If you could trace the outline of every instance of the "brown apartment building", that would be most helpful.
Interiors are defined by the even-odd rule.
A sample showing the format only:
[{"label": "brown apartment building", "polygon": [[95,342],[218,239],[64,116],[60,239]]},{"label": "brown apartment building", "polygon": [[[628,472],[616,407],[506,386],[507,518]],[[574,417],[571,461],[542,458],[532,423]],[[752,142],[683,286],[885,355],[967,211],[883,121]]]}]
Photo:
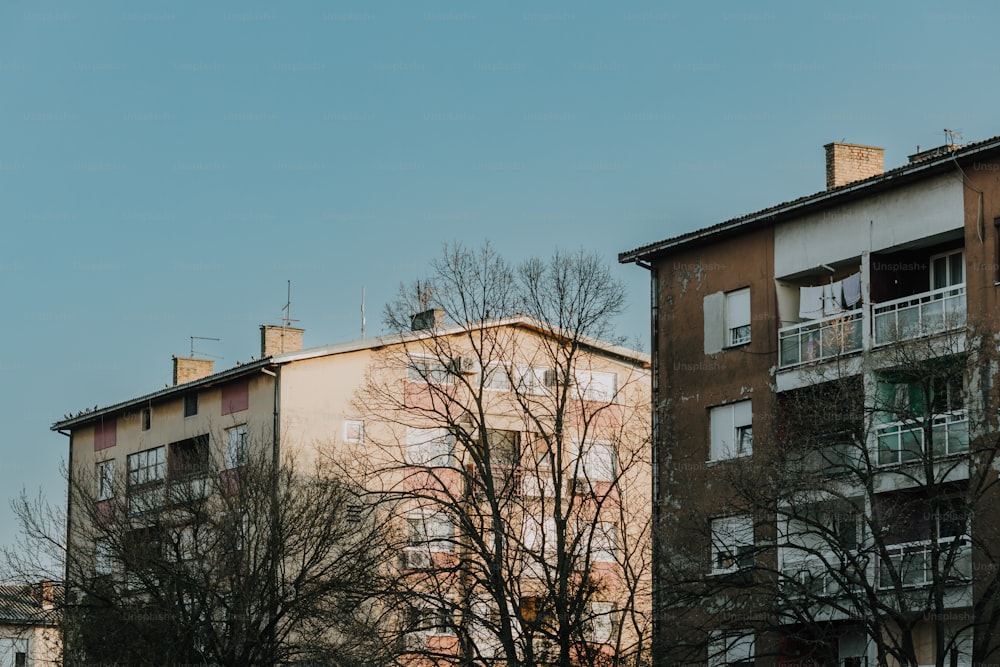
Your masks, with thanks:
[{"label": "brown apartment building", "polygon": [[[140,578],[83,525],[102,513],[81,510],[93,502],[125,510],[128,529],[140,537],[175,506],[178,488],[187,500],[246,466],[253,457],[292,462],[304,472],[320,458],[336,459],[396,521],[400,539],[396,564],[415,593],[398,614],[399,651],[439,663],[487,664],[504,660],[512,650],[539,663],[570,641],[578,663],[587,664],[611,654],[642,653],[648,642],[649,578],[648,356],[590,338],[564,339],[558,329],[523,316],[474,324],[445,325],[437,311],[416,315],[411,333],[303,349],[301,329],[263,326],[260,359],[215,373],[209,360],[175,359],[173,386],[70,417],[52,426],[69,438],[71,486],[68,588],[73,601],[74,583],[102,577],[115,586]],[[571,635],[559,632],[555,621],[570,612],[579,620]],[[205,623],[225,628],[225,621],[206,612]],[[565,577],[557,596],[551,577]],[[494,526],[503,525],[503,539],[494,541]],[[497,576],[485,589],[475,582]],[[556,610],[556,599],[574,610]]]},{"label": "brown apartment building", "polygon": [[653,306],[654,534],[654,655],[658,664],[823,665],[966,665],[996,662],[999,498],[996,494],[998,301],[1000,287],[1000,137],[965,146],[950,145],[912,155],[906,165],[885,171],[881,148],[838,143],[826,145],[827,187],[824,191],[620,254],[619,259],[650,271]]}]

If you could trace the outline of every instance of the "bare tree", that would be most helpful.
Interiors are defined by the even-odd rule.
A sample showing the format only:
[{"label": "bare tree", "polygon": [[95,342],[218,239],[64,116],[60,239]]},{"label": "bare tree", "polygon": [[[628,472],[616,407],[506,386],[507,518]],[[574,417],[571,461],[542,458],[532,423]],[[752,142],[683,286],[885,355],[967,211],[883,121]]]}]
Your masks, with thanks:
[{"label": "bare tree", "polygon": [[[189,455],[170,455],[171,474],[165,478],[155,467],[169,465],[154,452],[126,475],[76,473],[70,479],[71,532],[64,540],[58,514],[43,502],[22,497],[15,504],[27,546],[66,559],[67,592],[64,609],[65,664],[181,664],[270,665],[294,662],[345,665],[385,665],[393,661],[395,646],[385,612],[385,565],[391,540],[360,488],[330,466],[307,471],[251,456],[244,465],[219,471],[210,460],[207,439],[191,443]],[[7,561],[25,570],[25,554],[10,551]]]},{"label": "bare tree", "polygon": [[408,531],[402,563],[411,610],[403,647],[411,653],[456,664],[640,665],[648,662],[650,585],[648,375],[641,355],[598,340],[612,338],[612,323],[624,303],[623,288],[597,258],[581,253],[511,266],[487,244],[476,251],[454,245],[430,266],[430,277],[400,291],[399,299],[387,308],[386,321],[401,343],[386,347],[357,398],[358,409],[380,425],[367,432],[379,453],[368,452],[372,481],[392,504]]}]

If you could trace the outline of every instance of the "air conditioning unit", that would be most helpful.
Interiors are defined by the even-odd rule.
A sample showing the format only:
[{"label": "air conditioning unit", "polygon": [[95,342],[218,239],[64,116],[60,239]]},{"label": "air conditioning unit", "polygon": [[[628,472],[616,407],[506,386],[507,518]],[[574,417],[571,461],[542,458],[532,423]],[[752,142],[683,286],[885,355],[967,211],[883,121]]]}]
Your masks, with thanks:
[{"label": "air conditioning unit", "polygon": [[470,375],[478,373],[480,369],[478,361],[475,357],[467,356],[456,357],[451,360],[451,371],[455,374],[466,375]]},{"label": "air conditioning unit", "polygon": [[428,569],[431,565],[431,560],[430,553],[423,549],[405,549],[403,552],[403,565],[405,569]]}]

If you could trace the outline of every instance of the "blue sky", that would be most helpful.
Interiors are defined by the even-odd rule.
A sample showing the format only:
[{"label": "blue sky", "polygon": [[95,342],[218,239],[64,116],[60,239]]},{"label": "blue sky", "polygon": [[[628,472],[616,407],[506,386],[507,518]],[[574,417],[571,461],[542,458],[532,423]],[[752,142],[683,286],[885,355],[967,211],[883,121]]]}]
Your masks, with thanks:
[{"label": "blue sky", "polygon": [[[47,429],[65,413],[124,400],[170,382],[170,356],[188,354],[191,335],[222,339],[198,344],[224,368],[257,353],[259,323],[278,322],[291,279],[293,307],[310,346],[358,338],[360,292],[367,289],[368,334],[378,333],[380,309],[402,281],[416,279],[445,242],[493,243],[512,260],[585,247],[615,261],[617,253],[824,188],[823,144],[841,140],[885,146],[887,167],[902,165],[911,152],[943,143],[946,126],[973,142],[999,134],[1000,70],[994,34],[1000,10],[988,2],[784,3],[771,2],[477,3],[445,2],[33,2],[10,0],[0,5],[0,290],[4,306],[0,344],[0,544],[11,542],[16,528],[4,501],[25,486],[59,500],[67,439]],[[648,276],[634,265],[615,268],[630,290],[630,307],[620,321],[621,335],[647,346]]]}]

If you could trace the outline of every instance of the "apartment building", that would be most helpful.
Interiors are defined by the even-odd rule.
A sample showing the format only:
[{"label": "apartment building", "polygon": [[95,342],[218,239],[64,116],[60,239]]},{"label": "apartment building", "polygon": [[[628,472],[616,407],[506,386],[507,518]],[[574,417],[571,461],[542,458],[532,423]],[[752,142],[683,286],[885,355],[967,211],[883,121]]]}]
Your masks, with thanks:
[{"label": "apartment building", "polygon": [[621,263],[636,263],[650,272],[653,310],[654,500],[654,655],[658,663],[842,665],[967,665],[995,660],[996,517],[1000,499],[995,496],[997,307],[1000,285],[1000,137],[965,146],[949,145],[911,155],[907,165],[884,171],[882,148],[840,143],[826,145],[827,188],[820,192],[619,254]]},{"label": "apartment building", "polygon": [[[290,459],[304,472],[319,460],[331,460],[383,501],[403,536],[397,563],[414,593],[400,623],[402,651],[446,661],[462,652],[481,662],[501,661],[508,650],[543,652],[554,649],[548,622],[555,613],[543,576],[558,547],[564,559],[585,556],[580,567],[588,589],[574,599],[585,628],[573,639],[575,652],[609,653],[624,643],[648,642],[630,618],[648,617],[648,512],[648,356],[594,339],[573,339],[571,357],[558,357],[559,331],[525,316],[469,325],[445,326],[438,311],[416,314],[410,333],[305,349],[302,328],[262,325],[260,358],[216,373],[211,360],[174,358],[173,386],[62,420],[51,427],[69,437],[71,479],[92,480],[93,500],[100,504],[126,503],[138,529],[153,514],[168,511],[179,488],[184,498],[208,492],[214,480],[233,474],[255,456],[276,462]],[[129,577],[98,540],[70,539],[71,561],[86,563],[90,572],[67,572],[68,581],[87,576]],[[101,513],[81,511],[70,501],[69,535],[81,535],[74,527]],[[473,582],[487,570],[508,579],[498,588],[477,589]],[[506,615],[516,644],[505,643],[497,627]],[[495,525],[505,525],[503,540],[491,542]],[[588,529],[566,529],[567,521],[585,522]],[[552,438],[552,421],[560,419],[560,438]],[[563,388],[569,407],[555,405]]]}]

